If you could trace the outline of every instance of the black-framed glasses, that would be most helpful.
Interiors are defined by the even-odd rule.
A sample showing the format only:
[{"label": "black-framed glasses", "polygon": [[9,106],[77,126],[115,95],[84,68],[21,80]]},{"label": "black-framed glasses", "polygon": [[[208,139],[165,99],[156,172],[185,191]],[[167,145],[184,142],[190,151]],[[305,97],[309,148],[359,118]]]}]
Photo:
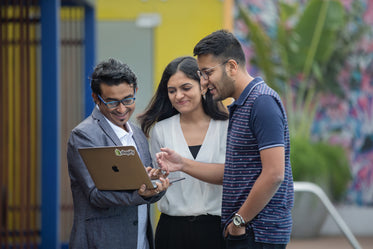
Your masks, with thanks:
[{"label": "black-framed glasses", "polygon": [[207,69],[201,70],[197,70],[197,73],[200,78],[202,77],[204,80],[208,80],[210,75],[211,75],[212,71],[211,73],[212,69],[213,69],[219,66],[226,64],[229,60],[227,60],[222,63],[216,65]]},{"label": "black-framed glasses", "polygon": [[99,99],[110,109],[112,109],[118,107],[121,102],[124,106],[132,105],[135,101],[135,98],[136,92],[135,90],[134,96],[130,98],[125,98],[121,100],[106,102],[102,99],[102,97],[98,94]]}]

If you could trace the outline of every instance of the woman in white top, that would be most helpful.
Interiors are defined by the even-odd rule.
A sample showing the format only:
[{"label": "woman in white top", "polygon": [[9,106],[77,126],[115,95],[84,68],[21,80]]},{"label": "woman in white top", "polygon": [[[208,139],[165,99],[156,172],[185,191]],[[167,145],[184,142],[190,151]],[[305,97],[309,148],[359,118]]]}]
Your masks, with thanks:
[{"label": "woman in white top", "polygon": [[[226,140],[228,121],[228,115],[222,103],[213,101],[211,95],[208,91],[203,95],[200,84],[200,79],[197,73],[198,65],[195,58],[188,56],[177,58],[168,64],[164,71],[156,93],[144,113],[138,117],[142,129],[148,137],[150,132],[150,149],[153,160],[156,166],[155,154],[160,151],[160,148],[167,147],[174,150],[184,157],[198,161],[216,164],[216,171],[224,170]],[[160,219],[157,226],[155,237],[156,249],[206,249],[211,248],[216,249],[223,248],[222,232],[220,223],[222,190],[222,186],[209,182],[201,181],[183,172],[171,172],[169,178],[183,176],[185,180],[173,184],[158,203],[158,207],[161,213]]]}]

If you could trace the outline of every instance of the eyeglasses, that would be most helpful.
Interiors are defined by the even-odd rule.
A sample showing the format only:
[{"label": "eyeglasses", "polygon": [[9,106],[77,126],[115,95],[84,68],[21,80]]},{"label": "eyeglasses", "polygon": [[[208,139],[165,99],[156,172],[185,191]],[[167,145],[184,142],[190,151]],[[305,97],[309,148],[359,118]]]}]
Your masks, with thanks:
[{"label": "eyeglasses", "polygon": [[204,80],[208,80],[210,75],[212,74],[211,70],[219,66],[226,64],[229,60],[228,60],[224,61],[224,62],[210,68],[203,70],[197,70],[197,73],[200,78],[202,77]]},{"label": "eyeglasses", "polygon": [[130,98],[125,98],[121,100],[117,101],[115,101],[105,102],[99,94],[98,95],[99,99],[110,109],[112,109],[118,107],[121,102],[124,106],[132,105],[135,101],[135,98],[136,92],[135,90],[134,97]]}]

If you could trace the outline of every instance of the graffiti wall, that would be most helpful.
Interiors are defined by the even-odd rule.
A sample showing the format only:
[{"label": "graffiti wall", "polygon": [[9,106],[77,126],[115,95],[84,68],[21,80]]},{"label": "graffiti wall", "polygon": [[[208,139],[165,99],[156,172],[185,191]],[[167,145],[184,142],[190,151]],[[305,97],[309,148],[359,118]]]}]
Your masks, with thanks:
[{"label": "graffiti wall", "polygon": [[[350,159],[351,170],[353,178],[345,198],[346,202],[358,205],[373,206],[373,34],[373,1],[365,0],[340,0],[346,14],[352,17],[346,27],[346,32],[353,32],[362,25],[368,27],[356,42],[352,52],[348,57],[338,73],[338,94],[328,93],[321,94],[320,104],[312,128],[312,137],[326,139],[331,143],[340,144],[346,149]],[[275,37],[277,33],[277,20],[280,15],[278,5],[282,2],[304,6],[310,1],[287,0],[282,1],[236,0],[234,32],[243,45],[248,61],[256,55],[251,43],[246,37],[249,30],[238,13],[237,6],[244,6],[261,25],[266,33],[271,37]],[[261,74],[261,70],[247,62],[247,67],[250,73],[256,76]],[[293,18],[288,20],[288,25],[293,25],[297,20]]]}]

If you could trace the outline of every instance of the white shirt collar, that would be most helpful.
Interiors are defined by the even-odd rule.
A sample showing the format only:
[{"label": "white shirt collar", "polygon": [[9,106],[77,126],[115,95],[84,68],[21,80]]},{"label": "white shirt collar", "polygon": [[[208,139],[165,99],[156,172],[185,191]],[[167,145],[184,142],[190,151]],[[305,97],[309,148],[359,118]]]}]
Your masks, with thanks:
[{"label": "white shirt collar", "polygon": [[[127,136],[129,136],[131,139],[133,135],[133,131],[129,123],[127,122],[125,123],[125,127],[128,131],[128,132],[124,129],[121,128],[113,123],[108,119],[104,116],[105,119],[109,124],[119,139],[123,142],[123,139]],[[99,106],[96,105],[98,108],[99,110]]]},{"label": "white shirt collar", "polygon": [[122,141],[123,138],[127,136],[131,137],[131,139],[133,135],[133,131],[131,127],[127,121],[124,126],[128,131],[128,132],[124,129],[123,129],[118,126],[114,124],[108,119],[105,117],[106,120],[114,131],[119,139]]}]

